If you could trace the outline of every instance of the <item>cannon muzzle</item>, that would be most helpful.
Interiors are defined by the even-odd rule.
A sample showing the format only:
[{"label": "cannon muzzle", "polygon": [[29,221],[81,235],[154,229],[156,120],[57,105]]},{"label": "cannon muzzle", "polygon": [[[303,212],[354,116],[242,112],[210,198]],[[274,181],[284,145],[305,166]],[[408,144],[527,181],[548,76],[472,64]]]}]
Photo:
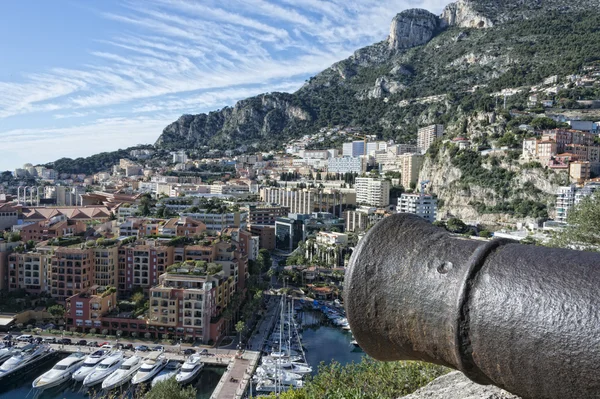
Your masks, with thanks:
[{"label": "cannon muzzle", "polygon": [[413,215],[399,213],[376,224],[359,243],[353,254],[346,274],[344,296],[348,320],[357,342],[366,353],[378,360],[420,360],[450,367],[461,371],[472,380],[481,384],[492,384],[527,399],[567,399],[600,398],[600,254],[596,253],[522,245],[510,240],[476,241],[453,235]]}]

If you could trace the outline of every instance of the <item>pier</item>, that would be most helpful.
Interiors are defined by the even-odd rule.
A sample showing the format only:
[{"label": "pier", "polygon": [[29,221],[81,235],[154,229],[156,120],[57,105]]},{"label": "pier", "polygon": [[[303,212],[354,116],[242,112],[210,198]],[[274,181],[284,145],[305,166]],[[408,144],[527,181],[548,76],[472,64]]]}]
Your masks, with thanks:
[{"label": "pier", "polygon": [[[210,349],[208,355],[201,356],[205,365],[226,367],[226,371],[221,378],[210,399],[237,399],[242,398],[248,387],[252,375],[260,357],[260,352],[250,351],[245,351],[240,354],[237,350],[217,349]],[[80,351],[84,353],[90,353],[98,348],[81,347],[73,345],[65,345],[51,344],[52,348],[59,352],[72,353]],[[173,360],[185,361],[186,356],[180,353],[172,347],[165,347],[165,355],[168,359]],[[136,351],[122,350],[126,356],[132,355]],[[137,354],[143,357],[143,352]]]}]

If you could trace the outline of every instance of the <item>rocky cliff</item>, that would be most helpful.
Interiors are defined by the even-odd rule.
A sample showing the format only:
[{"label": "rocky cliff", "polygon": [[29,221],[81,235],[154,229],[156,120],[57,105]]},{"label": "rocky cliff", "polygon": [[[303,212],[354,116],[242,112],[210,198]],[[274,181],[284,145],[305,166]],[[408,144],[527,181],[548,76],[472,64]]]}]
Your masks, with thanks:
[{"label": "rocky cliff", "polygon": [[439,21],[437,16],[426,10],[420,9],[411,9],[402,12],[393,18],[387,42],[390,50],[402,50],[411,48],[425,44],[431,40],[439,28]]},{"label": "rocky cliff", "polygon": [[460,0],[456,2],[449,4],[444,10],[441,16],[442,26],[455,26],[465,28],[488,28],[494,25],[490,18],[481,14],[475,10],[474,5],[470,0]]}]

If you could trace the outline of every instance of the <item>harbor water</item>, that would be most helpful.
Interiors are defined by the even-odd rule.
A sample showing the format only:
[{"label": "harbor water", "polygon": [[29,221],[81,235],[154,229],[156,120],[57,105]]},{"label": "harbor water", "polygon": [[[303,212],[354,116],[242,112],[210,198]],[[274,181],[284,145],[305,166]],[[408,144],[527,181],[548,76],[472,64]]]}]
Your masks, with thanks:
[{"label": "harbor water", "polygon": [[318,311],[309,310],[301,312],[301,323],[303,328],[302,335],[302,340],[303,344],[306,349],[305,353],[307,362],[313,369],[313,375],[318,371],[318,367],[322,362],[328,364],[334,360],[343,365],[354,362],[359,363],[365,354],[360,348],[355,347],[352,343],[352,335],[350,331],[343,330],[339,327],[332,325],[322,313]]}]

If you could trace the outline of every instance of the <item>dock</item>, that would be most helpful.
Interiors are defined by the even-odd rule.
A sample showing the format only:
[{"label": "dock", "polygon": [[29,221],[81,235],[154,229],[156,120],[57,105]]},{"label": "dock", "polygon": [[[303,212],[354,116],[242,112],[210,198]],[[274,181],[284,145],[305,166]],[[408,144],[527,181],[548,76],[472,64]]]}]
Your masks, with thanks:
[{"label": "dock", "polygon": [[[221,378],[210,399],[241,399],[249,386],[251,377],[255,369],[260,358],[260,352],[252,351],[244,351],[240,354],[237,350],[217,349],[211,349],[208,355],[202,357],[205,365],[226,367],[226,371]],[[60,352],[71,353],[80,351],[84,353],[90,353],[98,348],[79,347],[72,345],[63,345],[52,344],[53,349]],[[173,350],[173,347],[167,347],[164,353],[167,359],[174,360],[185,361],[185,356]],[[126,356],[133,355],[136,351],[124,350]],[[143,352],[139,355],[143,356]]]}]

